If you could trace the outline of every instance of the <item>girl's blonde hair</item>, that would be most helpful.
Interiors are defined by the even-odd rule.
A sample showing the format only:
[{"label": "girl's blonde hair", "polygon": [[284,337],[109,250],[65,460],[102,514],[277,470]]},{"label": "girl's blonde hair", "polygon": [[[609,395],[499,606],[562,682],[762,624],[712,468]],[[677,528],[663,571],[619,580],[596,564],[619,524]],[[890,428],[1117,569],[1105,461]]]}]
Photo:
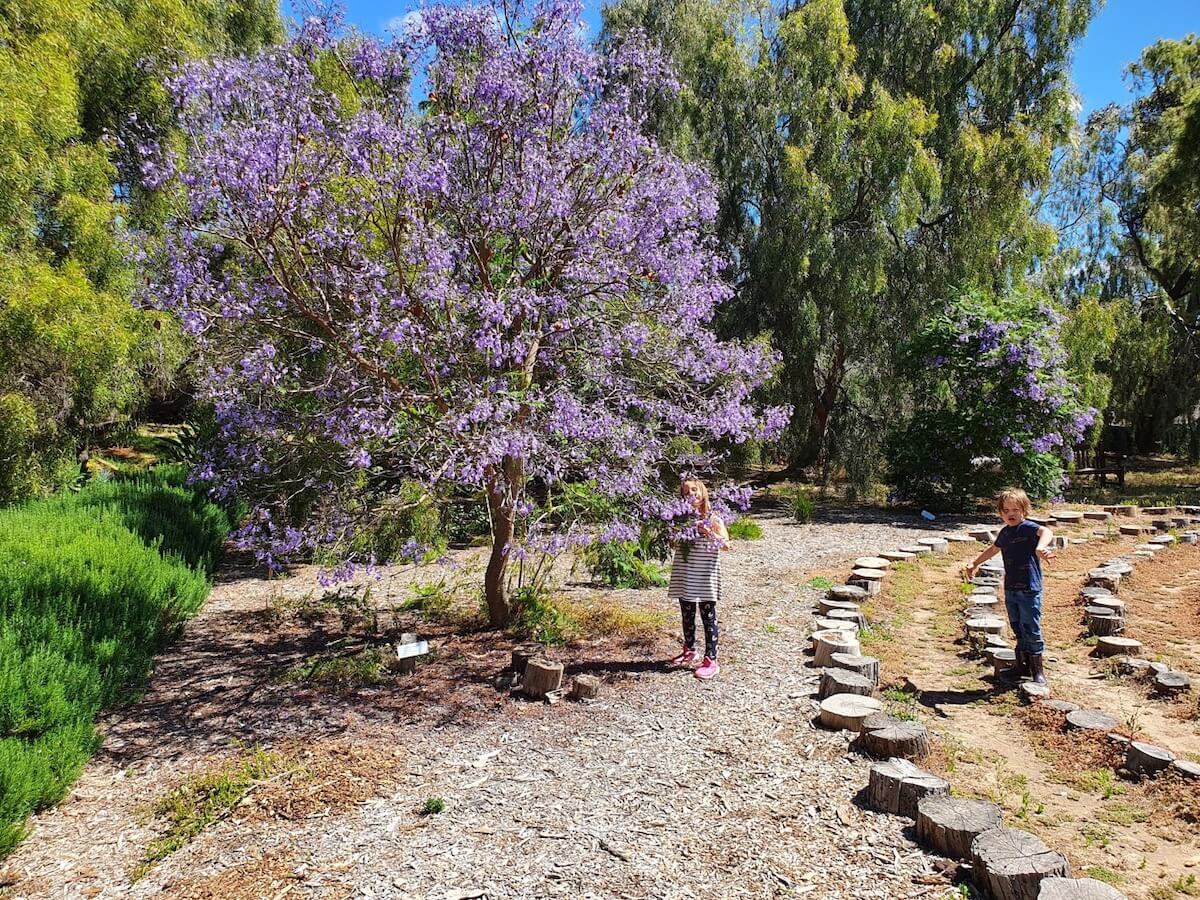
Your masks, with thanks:
[{"label": "girl's blonde hair", "polygon": [[680,485],[679,492],[681,497],[686,496],[685,489],[689,484],[695,484],[699,487],[701,500],[699,512],[702,516],[707,517],[711,514],[711,505],[708,490],[703,481],[695,477],[687,477],[682,480]]},{"label": "girl's blonde hair", "polygon": [[1029,516],[1032,512],[1032,504],[1026,492],[1022,488],[1011,487],[1001,490],[996,497],[996,510],[1002,513],[1006,504],[1014,504],[1019,507],[1023,516]]}]

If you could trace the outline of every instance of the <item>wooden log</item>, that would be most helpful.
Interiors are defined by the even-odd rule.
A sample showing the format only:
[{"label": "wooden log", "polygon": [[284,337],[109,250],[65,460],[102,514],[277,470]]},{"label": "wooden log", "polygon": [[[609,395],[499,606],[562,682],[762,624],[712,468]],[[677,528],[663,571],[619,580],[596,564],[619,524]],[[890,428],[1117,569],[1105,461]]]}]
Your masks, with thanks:
[{"label": "wooden log", "polygon": [[839,609],[837,610],[832,610],[827,617],[836,621],[848,622],[854,625],[855,630],[861,629],[867,627],[867,619],[859,609],[849,610]]},{"label": "wooden log", "polygon": [[1040,884],[1043,879],[1054,876],[1067,877],[1071,874],[1066,857],[1051,850],[1036,836],[1020,830],[999,828],[983,832],[971,843],[972,878],[985,895],[996,900],[1037,900]]},{"label": "wooden log", "polygon": [[540,657],[535,657],[527,662],[522,681],[522,691],[528,696],[535,699],[545,699],[548,694],[559,691],[562,683],[563,667],[561,663],[557,663]]},{"label": "wooden log", "polygon": [[929,537],[918,539],[917,544],[929,547],[932,553],[938,555],[943,555],[949,552],[949,542],[943,537]]},{"label": "wooden log", "polygon": [[1128,900],[1119,890],[1104,882],[1090,878],[1074,879],[1066,877],[1052,876],[1041,881],[1037,900]]},{"label": "wooden log", "polygon": [[1081,710],[1068,713],[1066,717],[1067,728],[1107,733],[1115,729],[1117,725],[1116,720],[1099,710]]},{"label": "wooden log", "polygon": [[878,685],[880,674],[879,659],[869,656],[854,655],[843,653],[831,653],[830,660],[832,667],[850,671],[870,680],[873,685]]},{"label": "wooden log", "polygon": [[900,758],[913,760],[922,759],[929,754],[929,738],[925,726],[915,722],[900,722],[875,729],[864,728],[859,737],[859,746],[870,755],[880,759]]},{"label": "wooden log", "polygon": [[916,830],[918,842],[927,849],[943,857],[958,860],[970,859],[972,842],[982,833],[1002,826],[1002,812],[996,804],[990,802],[960,799],[937,795],[923,797],[918,804],[916,820]]},{"label": "wooden log", "polygon": [[837,600],[828,598],[822,598],[818,603],[818,611],[821,617],[828,618],[830,612],[836,609],[857,611],[859,608],[858,604],[850,601]]},{"label": "wooden log", "polygon": [[1103,636],[1098,638],[1096,649],[1097,653],[1102,656],[1114,656],[1118,655],[1139,656],[1141,651],[1141,642],[1130,638],[1117,636]]},{"label": "wooden log", "polygon": [[545,649],[541,644],[533,643],[526,643],[513,648],[512,651],[510,667],[513,671],[523,674],[529,660],[540,655]]},{"label": "wooden log", "polygon": [[853,569],[866,569],[885,570],[890,566],[890,561],[885,558],[877,556],[860,557],[856,559],[853,564]]},{"label": "wooden log", "polygon": [[1153,683],[1154,689],[1156,694],[1163,697],[1176,697],[1190,690],[1190,679],[1185,673],[1174,671],[1156,672]]},{"label": "wooden log", "polygon": [[1124,504],[1120,505],[1111,505],[1102,507],[1104,510],[1116,516],[1132,517],[1138,515],[1138,507],[1134,505],[1129,505]]},{"label": "wooden log", "polygon": [[867,598],[867,591],[859,585],[837,585],[829,589],[827,597],[832,600],[859,603],[864,602]]},{"label": "wooden log", "polygon": [[841,629],[821,629],[811,633],[810,638],[811,648],[814,654],[815,654],[819,641],[828,636],[839,637],[846,633]]},{"label": "wooden log", "polygon": [[1085,511],[1083,514],[1084,518],[1090,521],[1097,521],[1106,522],[1112,520],[1112,513],[1104,510],[1096,511]]},{"label": "wooden log", "polygon": [[870,678],[842,668],[834,667],[823,669],[818,690],[818,699],[823,700],[836,694],[852,694],[870,697],[874,692],[876,685]]},{"label": "wooden log", "polygon": [[948,795],[950,783],[921,769],[909,761],[899,758],[873,764],[870,769],[867,791],[867,803],[874,809],[911,818],[916,816],[918,803],[924,798],[933,795]]},{"label": "wooden log", "polygon": [[1006,670],[1012,669],[1015,665],[1016,660],[1015,651],[1010,649],[998,649],[991,652],[991,659],[994,670],[993,675],[1000,678]]},{"label": "wooden log", "polygon": [[1171,508],[1166,506],[1148,506],[1142,508],[1142,514],[1150,516],[1160,516],[1168,514],[1171,510]]},{"label": "wooden log", "polygon": [[1131,741],[1126,750],[1125,768],[1134,775],[1143,776],[1151,776],[1159,773],[1167,769],[1175,759],[1174,754],[1167,750],[1150,744],[1138,741]]},{"label": "wooden log", "polygon": [[857,732],[861,729],[863,720],[871,714],[882,710],[882,702],[874,698],[853,694],[834,694],[822,700],[820,704],[819,720],[822,725],[833,730],[846,730]]},{"label": "wooden log", "polygon": [[882,581],[878,580],[859,577],[855,572],[847,580],[848,584],[861,587],[869,598],[880,594],[882,589]]},{"label": "wooden log", "polygon": [[1103,596],[1091,599],[1087,605],[1111,611],[1112,614],[1124,619],[1126,610],[1126,605],[1123,601],[1111,596]]},{"label": "wooden log", "polygon": [[1090,634],[1100,636],[1107,636],[1120,634],[1124,630],[1125,624],[1124,619],[1114,614],[1112,610],[1098,607],[1087,607],[1085,611],[1086,615],[1085,621]]},{"label": "wooden log", "polygon": [[881,552],[880,556],[890,562],[899,562],[908,561],[916,558],[916,554],[899,550],[894,551]]},{"label": "wooden log", "polygon": [[1200,780],[1200,763],[1198,763],[1187,760],[1176,759],[1171,763],[1170,770],[1172,773],[1185,780],[1193,781]]},{"label": "wooden log", "polygon": [[861,650],[859,642],[854,635],[843,632],[828,634],[817,641],[814,650],[814,662],[819,667],[832,667],[831,656],[836,653],[859,655]]},{"label": "wooden log", "polygon": [[599,695],[601,683],[599,678],[591,675],[581,674],[574,678],[570,695],[574,699],[578,701],[590,701],[596,699]]},{"label": "wooden log", "polygon": [[1087,581],[1087,586],[1096,586],[1105,588],[1114,594],[1118,593],[1122,575],[1108,569],[1100,568],[1091,570],[1088,574]]}]

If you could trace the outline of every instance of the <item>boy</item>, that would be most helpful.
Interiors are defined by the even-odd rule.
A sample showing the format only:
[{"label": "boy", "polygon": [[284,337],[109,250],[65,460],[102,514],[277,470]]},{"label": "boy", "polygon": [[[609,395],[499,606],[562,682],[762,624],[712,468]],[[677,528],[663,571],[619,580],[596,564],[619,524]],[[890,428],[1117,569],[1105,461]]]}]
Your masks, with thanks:
[{"label": "boy", "polygon": [[1040,624],[1042,604],[1042,573],[1039,559],[1049,560],[1054,556],[1051,548],[1053,533],[1050,528],[1026,521],[1032,510],[1031,502],[1025,492],[1018,488],[1006,488],[997,495],[997,509],[1005,525],[1000,531],[993,545],[982,551],[967,569],[967,578],[973,578],[983,563],[999,553],[1003,554],[1005,603],[1011,628],[1016,638],[1017,674],[1027,671],[1037,684],[1046,684],[1043,663],[1044,643]]}]

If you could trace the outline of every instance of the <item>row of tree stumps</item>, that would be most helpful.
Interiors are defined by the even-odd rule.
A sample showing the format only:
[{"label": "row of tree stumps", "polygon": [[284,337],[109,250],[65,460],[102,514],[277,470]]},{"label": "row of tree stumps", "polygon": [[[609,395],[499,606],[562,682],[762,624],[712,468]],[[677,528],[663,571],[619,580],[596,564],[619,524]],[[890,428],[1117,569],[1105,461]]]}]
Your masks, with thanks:
[{"label": "row of tree stumps", "polygon": [[[986,896],[1003,900],[1108,900],[1124,896],[1101,881],[1071,878],[1067,860],[1030,833],[1003,827],[1001,810],[995,803],[950,797],[950,782],[916,765],[930,750],[929,736],[923,724],[888,716],[875,695],[880,679],[879,660],[861,654],[856,630],[868,626],[860,604],[879,592],[891,563],[915,559],[927,553],[947,553],[950,542],[971,540],[968,535],[945,535],[923,539],[898,551],[857,559],[847,584],[833,587],[818,604],[816,628],[811,637],[815,665],[821,669],[818,691],[820,723],[825,727],[853,732],[852,747],[881,761],[872,764],[863,796],[870,808],[913,819],[918,842],[929,851],[969,866],[971,879]],[[975,619],[994,612],[995,589],[977,596],[991,598],[992,602],[980,602]],[[980,635],[992,635],[987,628],[975,628]]]}]

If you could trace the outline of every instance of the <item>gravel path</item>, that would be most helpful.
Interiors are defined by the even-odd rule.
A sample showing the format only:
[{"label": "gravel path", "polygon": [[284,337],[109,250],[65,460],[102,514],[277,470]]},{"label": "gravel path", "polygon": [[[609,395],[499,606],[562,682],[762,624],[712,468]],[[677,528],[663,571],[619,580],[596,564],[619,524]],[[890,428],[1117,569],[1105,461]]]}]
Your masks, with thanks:
[{"label": "gravel path", "polygon": [[[607,681],[601,700],[591,705],[522,703],[496,693],[481,675],[464,688],[475,700],[461,717],[443,705],[391,707],[384,702],[300,702],[267,684],[263,654],[303,655],[304,646],[268,647],[228,625],[265,588],[251,578],[226,579],[162,665],[145,700],[106,723],[107,743],[65,803],[35,819],[32,836],[7,864],[18,877],[12,896],[151,896],[165,890],[188,896],[221,896],[198,889],[205,878],[240,868],[276,869],[290,897],[532,897],[727,898],[738,897],[899,898],[943,895],[947,885],[932,875],[932,862],[903,835],[907,821],[862,810],[854,798],[866,782],[867,760],[847,752],[847,736],[814,729],[816,674],[802,654],[817,591],[802,585],[810,572],[913,541],[925,523],[847,512],[804,527],[774,515],[759,515],[765,539],[739,542],[725,558],[726,601],[721,608],[723,674],[712,684],[699,684],[688,671],[667,671],[658,660],[675,650],[670,641],[601,658],[566,658],[573,668],[601,674]],[[261,744],[299,733],[318,739],[329,732],[394,750],[395,770],[385,792],[344,812],[287,821],[229,818],[160,864],[144,879],[132,885],[127,874],[155,831],[138,808],[234,738]],[[425,798],[444,797],[444,813],[416,815]],[[236,714],[207,715],[221,705],[224,692],[237,695]],[[306,576],[283,583],[290,594],[312,586]],[[478,655],[481,670],[497,671],[496,656]],[[644,602],[666,603],[661,591]]]}]

